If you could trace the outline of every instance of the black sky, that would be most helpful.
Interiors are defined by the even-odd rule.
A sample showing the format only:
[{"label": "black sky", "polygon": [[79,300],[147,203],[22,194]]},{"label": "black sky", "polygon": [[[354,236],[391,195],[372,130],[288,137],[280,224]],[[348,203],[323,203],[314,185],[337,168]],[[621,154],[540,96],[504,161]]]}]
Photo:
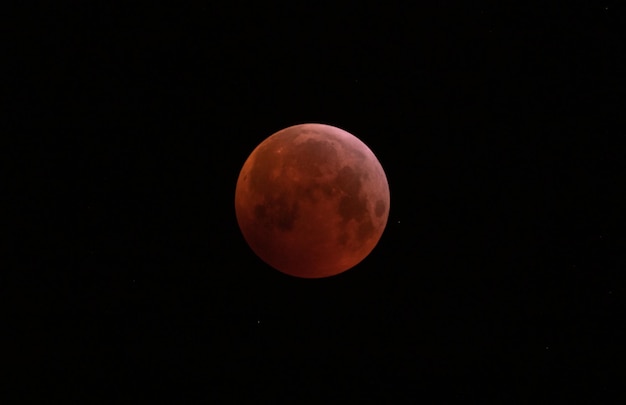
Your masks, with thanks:
[{"label": "black sky", "polygon": [[[7,120],[10,159],[4,160],[8,200],[15,209],[7,212],[11,269],[3,277],[12,338],[10,379],[24,398],[51,385],[50,398],[129,398],[139,402],[160,396],[181,404],[191,399],[302,403],[302,398],[374,398],[376,403],[505,403],[521,395],[556,403],[583,396],[593,403],[615,391],[623,354],[626,239],[621,115],[624,109],[623,36],[624,8],[616,1],[558,7],[497,5],[492,2],[391,6],[248,5],[241,2],[226,7],[197,2],[173,6],[118,6],[97,2],[29,7],[9,25],[9,74],[4,78],[12,98]],[[239,232],[234,213],[234,190],[239,170],[254,147],[278,129],[309,121],[342,127],[368,144],[385,168],[392,194],[389,223],[378,246],[368,258],[349,272],[324,280],[299,280],[277,273],[254,256]]]}]

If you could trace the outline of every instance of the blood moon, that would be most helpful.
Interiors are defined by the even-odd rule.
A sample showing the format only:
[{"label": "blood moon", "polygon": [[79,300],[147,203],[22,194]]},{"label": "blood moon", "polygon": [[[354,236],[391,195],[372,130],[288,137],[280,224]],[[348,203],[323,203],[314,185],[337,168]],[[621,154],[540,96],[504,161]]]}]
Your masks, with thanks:
[{"label": "blood moon", "polygon": [[253,251],[265,262],[283,273],[302,278],[322,278],[342,273],[362,261],[373,249],[379,241],[387,222],[390,204],[389,187],[383,168],[371,150],[355,136],[339,128],[321,124],[303,124],[289,127],[270,136],[255,148],[243,166],[236,185],[235,206],[238,223],[245,239]]}]

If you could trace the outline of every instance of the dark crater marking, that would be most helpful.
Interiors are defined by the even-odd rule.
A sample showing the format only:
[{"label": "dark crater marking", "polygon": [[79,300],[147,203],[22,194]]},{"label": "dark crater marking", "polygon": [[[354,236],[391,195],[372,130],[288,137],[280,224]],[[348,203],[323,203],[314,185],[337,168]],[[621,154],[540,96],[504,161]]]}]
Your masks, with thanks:
[{"label": "dark crater marking", "polygon": [[[350,220],[355,220],[358,224],[355,237],[357,241],[362,242],[370,237],[375,229],[368,211],[367,204],[367,199],[361,192],[363,175],[352,168],[348,166],[343,166],[333,184],[345,195],[339,201],[338,213],[346,225]],[[338,242],[343,245],[347,243],[349,238],[347,233],[343,232],[339,237]]]},{"label": "dark crater marking", "polygon": [[258,222],[267,228],[276,228],[283,231],[289,231],[293,229],[295,221],[298,217],[299,213],[299,205],[296,199],[290,202],[290,200],[284,193],[276,196],[272,196],[264,200],[263,204],[257,204],[254,208],[254,216]]},{"label": "dark crater marking", "polygon": [[367,200],[360,193],[362,185],[360,175],[351,166],[343,166],[333,183],[343,194],[339,203],[339,214],[345,222],[353,219],[360,222],[363,218],[367,217]]}]

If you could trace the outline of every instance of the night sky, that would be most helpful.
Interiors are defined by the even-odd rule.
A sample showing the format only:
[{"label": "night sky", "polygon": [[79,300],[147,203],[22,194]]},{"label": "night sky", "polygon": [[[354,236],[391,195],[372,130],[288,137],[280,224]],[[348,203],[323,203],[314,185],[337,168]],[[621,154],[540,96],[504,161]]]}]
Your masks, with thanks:
[{"label": "night sky", "polygon": [[[116,6],[103,2],[68,2],[24,9],[6,28],[13,40],[6,54],[11,73],[2,78],[12,97],[6,120],[9,158],[4,160],[5,185],[8,261],[2,280],[9,367],[6,380],[15,389],[19,404],[43,392],[52,400],[151,402],[157,397],[176,403],[330,403],[367,398],[377,403],[508,403],[519,398],[555,404],[583,398],[589,403],[606,403],[623,375],[626,247],[623,134],[624,92],[624,6],[617,0],[559,7],[451,1],[398,7],[293,5],[232,3],[228,7],[193,1],[171,6]],[[239,171],[249,154],[264,139],[282,128],[310,121],[344,128],[367,144],[385,169],[392,197],[388,226],[373,253],[352,270],[328,279],[306,280],[282,275],[256,257],[243,239],[234,214],[234,192]]]}]

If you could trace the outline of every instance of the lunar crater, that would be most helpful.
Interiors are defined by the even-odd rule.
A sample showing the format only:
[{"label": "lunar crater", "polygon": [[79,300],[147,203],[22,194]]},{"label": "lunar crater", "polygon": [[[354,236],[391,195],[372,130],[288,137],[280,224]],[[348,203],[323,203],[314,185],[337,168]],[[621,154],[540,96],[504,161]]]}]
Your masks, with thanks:
[{"label": "lunar crater", "polygon": [[262,204],[255,205],[254,210],[254,215],[259,224],[265,227],[278,229],[284,231],[290,231],[294,229],[294,225],[299,213],[299,204],[297,200],[290,199],[283,195],[281,196],[266,199]]}]

